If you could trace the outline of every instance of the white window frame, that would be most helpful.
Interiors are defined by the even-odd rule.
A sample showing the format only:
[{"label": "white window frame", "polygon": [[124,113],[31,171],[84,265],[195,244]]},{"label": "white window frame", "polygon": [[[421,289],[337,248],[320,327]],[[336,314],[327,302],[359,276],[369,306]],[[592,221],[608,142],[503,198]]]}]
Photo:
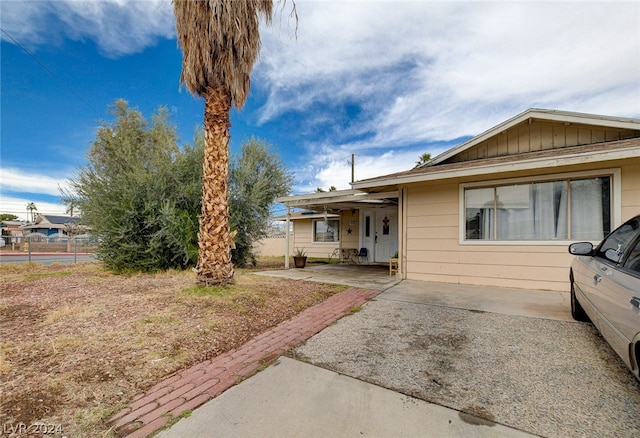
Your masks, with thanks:
[{"label": "white window frame", "polygon": [[338,240],[334,241],[316,241],[316,228],[315,226],[316,222],[325,221],[324,219],[311,219],[311,243],[321,245],[331,245],[335,246],[335,244],[339,243],[341,239],[341,220],[338,218],[330,218],[326,221],[336,221],[338,224]]},{"label": "white window frame", "polygon": [[[565,246],[575,241],[573,240],[496,240],[465,239],[466,233],[465,189],[472,188],[492,187],[528,183],[540,183],[559,180],[572,179],[580,179],[611,176],[611,232],[621,224],[621,168],[609,168],[589,171],[570,172],[528,177],[489,180],[480,182],[459,184],[459,245],[484,246],[503,246],[507,245],[514,246]],[[593,241],[594,244],[600,241]]]}]

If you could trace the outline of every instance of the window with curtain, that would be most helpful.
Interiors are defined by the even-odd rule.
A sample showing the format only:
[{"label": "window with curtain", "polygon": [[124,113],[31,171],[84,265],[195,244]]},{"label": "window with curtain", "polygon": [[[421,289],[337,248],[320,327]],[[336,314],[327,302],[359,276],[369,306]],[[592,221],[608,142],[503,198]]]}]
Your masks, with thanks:
[{"label": "window with curtain", "polygon": [[464,190],[465,214],[465,240],[531,241],[538,240],[600,240],[611,230],[611,176],[524,183],[511,185],[497,185],[492,187],[468,188]]},{"label": "window with curtain", "polygon": [[315,220],[313,223],[313,242],[339,242],[339,220]]}]

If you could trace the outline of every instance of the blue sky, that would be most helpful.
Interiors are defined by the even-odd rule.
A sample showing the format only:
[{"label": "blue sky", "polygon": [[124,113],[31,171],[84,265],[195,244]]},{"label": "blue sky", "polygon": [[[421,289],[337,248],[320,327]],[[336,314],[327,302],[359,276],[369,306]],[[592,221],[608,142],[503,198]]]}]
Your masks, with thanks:
[{"label": "blue sky", "polygon": [[[283,14],[277,13],[271,27],[262,27],[262,50],[253,72],[251,94],[243,110],[232,112],[232,153],[237,152],[242,141],[256,135],[275,146],[288,169],[296,175],[293,193],[310,193],[317,187],[348,188],[351,175],[350,156],[355,153],[356,180],[412,168],[421,153],[437,154],[531,107],[640,118],[640,2],[605,2],[315,1],[297,0],[298,31],[289,16],[291,2],[286,2]],[[182,57],[176,42],[171,0],[145,1],[0,1],[1,49],[1,99],[0,212],[26,217],[26,204],[34,201],[40,213],[63,213],[65,208],[59,201],[59,191],[83,164],[100,120],[109,120],[108,107],[121,97],[149,118],[158,107],[167,106],[183,143],[190,142],[203,117],[203,101],[178,88]]]}]

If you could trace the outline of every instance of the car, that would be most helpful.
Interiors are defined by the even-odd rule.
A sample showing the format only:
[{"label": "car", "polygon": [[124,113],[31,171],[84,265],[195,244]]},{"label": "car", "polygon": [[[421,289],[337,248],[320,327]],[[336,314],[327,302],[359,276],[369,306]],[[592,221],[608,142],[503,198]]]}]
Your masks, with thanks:
[{"label": "car", "polygon": [[570,271],[571,297],[571,316],[578,321],[591,321],[637,379],[640,381],[639,367],[640,359],[640,214],[630,219],[606,236],[596,248],[589,242],[572,243],[569,247],[569,252],[576,256],[571,265]]}]

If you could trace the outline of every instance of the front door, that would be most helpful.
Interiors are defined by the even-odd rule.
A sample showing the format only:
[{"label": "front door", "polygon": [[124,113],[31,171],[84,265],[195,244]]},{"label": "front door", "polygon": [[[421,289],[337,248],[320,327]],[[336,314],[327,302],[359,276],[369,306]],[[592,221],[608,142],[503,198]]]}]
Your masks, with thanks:
[{"label": "front door", "polygon": [[376,227],[374,259],[377,262],[387,262],[397,250],[397,222],[395,209],[391,210],[392,209],[386,210],[377,212],[376,217]]},{"label": "front door", "polygon": [[364,211],[361,220],[361,226],[362,234],[361,238],[362,246],[367,248],[369,253],[369,261],[385,263],[394,255],[398,248],[397,208],[393,207],[391,208],[368,210]]}]

